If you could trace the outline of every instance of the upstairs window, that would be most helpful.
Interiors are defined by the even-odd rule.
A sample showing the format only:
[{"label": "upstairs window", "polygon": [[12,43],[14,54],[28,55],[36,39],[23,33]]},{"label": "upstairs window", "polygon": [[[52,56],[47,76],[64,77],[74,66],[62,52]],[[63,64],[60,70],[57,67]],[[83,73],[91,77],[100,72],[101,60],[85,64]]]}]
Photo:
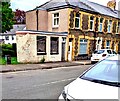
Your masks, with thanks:
[{"label": "upstairs window", "polygon": [[120,22],[118,22],[117,29],[117,33],[120,33]]},{"label": "upstairs window", "polygon": [[90,18],[90,30],[93,31],[94,29],[94,17],[92,15]]},{"label": "upstairs window", "polygon": [[112,24],[112,20],[108,20],[108,33],[112,32],[111,31]]},{"label": "upstairs window", "polygon": [[110,49],[110,41],[108,39],[106,42],[106,49]]},{"label": "upstairs window", "polygon": [[45,55],[46,53],[46,36],[37,36],[37,55]]},{"label": "upstairs window", "polygon": [[102,32],[103,26],[103,18],[100,18],[100,20],[99,31]]},{"label": "upstairs window", "polygon": [[76,13],[75,20],[75,28],[79,29],[80,27],[80,14],[78,13]]},{"label": "upstairs window", "polygon": [[53,27],[58,27],[59,25],[59,13],[54,13],[53,16]]}]

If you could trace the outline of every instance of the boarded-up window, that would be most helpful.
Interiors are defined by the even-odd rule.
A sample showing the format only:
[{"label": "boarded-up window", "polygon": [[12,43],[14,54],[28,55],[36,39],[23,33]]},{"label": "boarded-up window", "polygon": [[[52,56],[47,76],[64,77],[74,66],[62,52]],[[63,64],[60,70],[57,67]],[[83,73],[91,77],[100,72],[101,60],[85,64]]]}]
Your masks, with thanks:
[{"label": "boarded-up window", "polygon": [[58,53],[59,47],[59,38],[57,37],[51,37],[51,54],[58,54],[59,52]]},{"label": "boarded-up window", "polygon": [[39,55],[46,54],[46,36],[37,36],[37,54]]}]

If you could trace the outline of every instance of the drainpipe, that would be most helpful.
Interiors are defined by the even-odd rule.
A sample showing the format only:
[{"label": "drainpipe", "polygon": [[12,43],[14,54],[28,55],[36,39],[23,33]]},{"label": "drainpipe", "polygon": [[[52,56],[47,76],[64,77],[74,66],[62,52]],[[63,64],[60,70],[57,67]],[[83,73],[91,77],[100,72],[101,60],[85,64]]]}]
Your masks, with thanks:
[{"label": "drainpipe", "polygon": [[36,11],[36,18],[37,28],[37,32],[38,30],[38,8]]}]

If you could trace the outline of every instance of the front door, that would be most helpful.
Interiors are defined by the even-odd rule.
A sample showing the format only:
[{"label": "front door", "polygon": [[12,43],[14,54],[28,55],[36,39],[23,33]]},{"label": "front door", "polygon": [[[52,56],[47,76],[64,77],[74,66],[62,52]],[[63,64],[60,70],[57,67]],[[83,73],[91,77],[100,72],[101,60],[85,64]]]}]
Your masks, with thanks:
[{"label": "front door", "polygon": [[68,53],[68,61],[72,61],[72,42],[69,42],[69,46]]}]

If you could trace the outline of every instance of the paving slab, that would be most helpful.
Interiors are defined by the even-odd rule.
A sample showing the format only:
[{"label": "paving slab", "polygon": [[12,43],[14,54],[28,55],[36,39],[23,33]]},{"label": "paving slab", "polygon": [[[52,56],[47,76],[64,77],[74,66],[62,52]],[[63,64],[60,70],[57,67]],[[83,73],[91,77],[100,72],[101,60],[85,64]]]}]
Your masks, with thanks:
[{"label": "paving slab", "polygon": [[12,72],[21,71],[31,70],[44,69],[49,69],[63,67],[73,66],[82,65],[90,65],[91,64],[90,60],[86,60],[82,61],[78,61],[66,62],[55,62],[47,63],[33,64],[24,64],[10,65],[1,65],[0,68],[0,73]]}]

